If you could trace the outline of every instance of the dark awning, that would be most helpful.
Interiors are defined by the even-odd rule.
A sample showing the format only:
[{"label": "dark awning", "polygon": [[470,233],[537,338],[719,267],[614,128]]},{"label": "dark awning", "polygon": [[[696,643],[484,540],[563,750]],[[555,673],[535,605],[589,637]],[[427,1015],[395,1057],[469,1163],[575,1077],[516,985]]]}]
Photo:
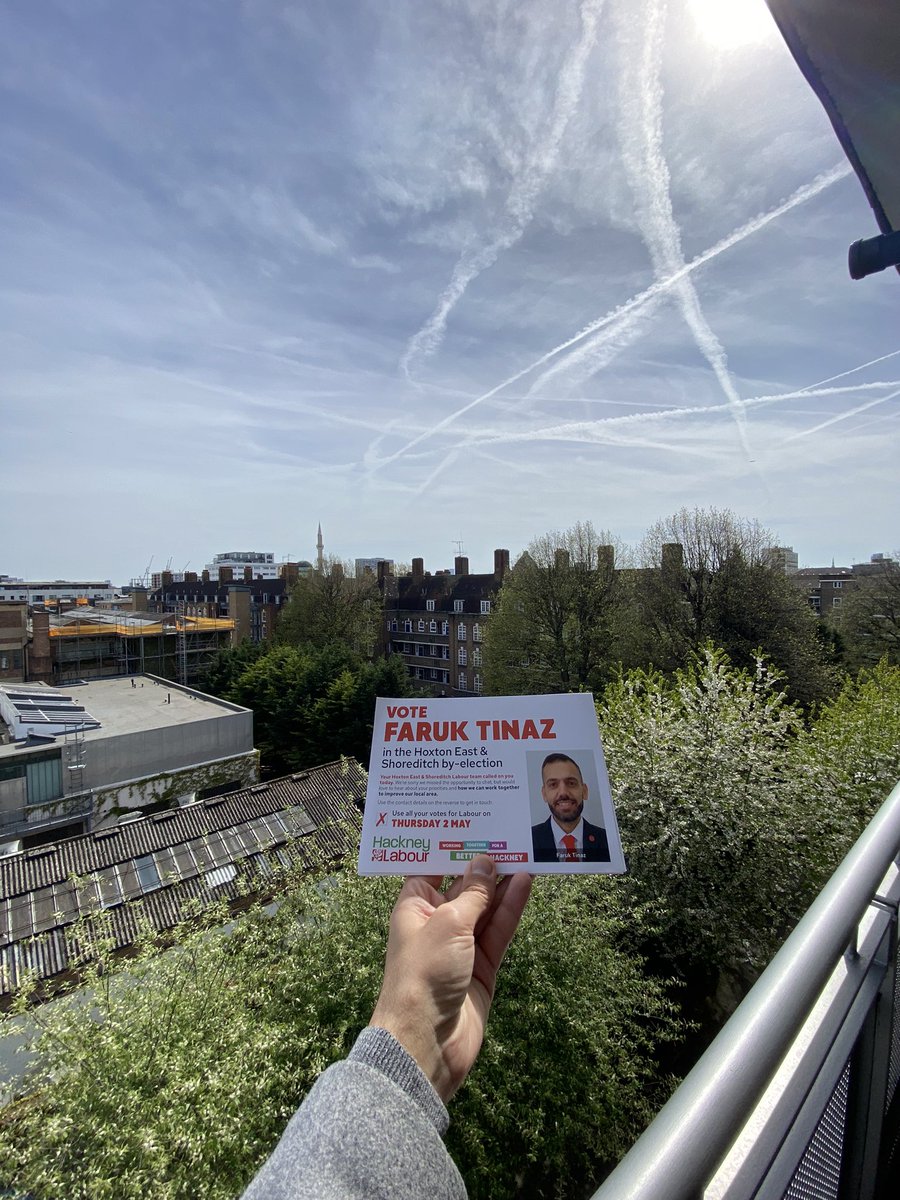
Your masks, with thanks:
[{"label": "dark awning", "polygon": [[[768,5],[797,63],[824,106],[843,147],[862,184],[883,234],[900,231],[900,0],[767,0]],[[900,235],[884,245],[897,245],[897,256],[862,273],[900,261]]]}]

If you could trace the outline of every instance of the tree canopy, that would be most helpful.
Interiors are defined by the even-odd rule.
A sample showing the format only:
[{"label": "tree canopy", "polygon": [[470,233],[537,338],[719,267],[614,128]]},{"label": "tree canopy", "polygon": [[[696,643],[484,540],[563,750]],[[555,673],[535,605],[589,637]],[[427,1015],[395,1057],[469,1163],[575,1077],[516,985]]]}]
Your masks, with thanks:
[{"label": "tree canopy", "polygon": [[900,664],[900,562],[895,560],[900,556],[899,550],[893,559],[885,560],[876,566],[871,574],[863,576],[855,587],[847,589],[835,625],[846,643],[848,659],[852,667],[873,666],[884,657],[892,664]]},{"label": "tree canopy", "polygon": [[532,541],[505,580],[485,635],[485,661],[487,689],[496,694],[541,693],[599,687],[615,656],[616,626],[622,611],[619,580],[614,567],[615,547],[609,533],[598,533],[588,521],[563,532],[550,533]]},{"label": "tree canopy", "polygon": [[300,647],[309,646],[320,648],[332,645],[346,647],[368,658],[374,650],[381,614],[381,598],[376,577],[369,573],[355,579],[348,566],[336,560],[327,560],[323,573],[312,572],[296,581],[279,619],[276,632],[277,644]]},{"label": "tree canopy", "polygon": [[332,644],[319,648],[279,645],[260,656],[230,685],[225,697],[254,710],[254,741],[260,753],[264,773],[272,777],[347,755],[368,763],[376,696],[407,696],[412,694],[403,661],[394,657],[367,662],[347,646]]}]

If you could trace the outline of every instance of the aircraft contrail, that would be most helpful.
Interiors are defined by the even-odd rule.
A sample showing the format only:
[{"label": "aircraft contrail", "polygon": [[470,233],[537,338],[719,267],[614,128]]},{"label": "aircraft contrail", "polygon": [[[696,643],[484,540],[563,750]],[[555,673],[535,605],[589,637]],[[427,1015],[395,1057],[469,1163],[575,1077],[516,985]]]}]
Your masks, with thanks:
[{"label": "aircraft contrail", "polygon": [[399,364],[404,373],[409,378],[412,364],[417,358],[434,354],[443,339],[448,317],[472,281],[483,271],[493,265],[501,253],[519,241],[532,218],[535,203],[556,163],[562,138],[580,100],[587,62],[596,41],[597,28],[604,0],[584,0],[581,6],[581,37],[568,54],[561,71],[549,127],[524,169],[515,179],[506,203],[507,225],[492,241],[477,249],[465,251],[459,259],[431,317],[409,342]]},{"label": "aircraft contrail", "polygon": [[819,381],[813,384],[809,385],[809,388],[816,388],[860,371],[887,360],[900,354],[900,349],[889,353],[868,361],[848,370]]},{"label": "aircraft contrail", "polygon": [[828,427],[841,422],[881,404],[900,396],[900,387],[886,396],[879,397],[856,407],[844,413],[838,414],[815,426],[797,433],[786,439],[785,442],[791,442],[814,434]]},{"label": "aircraft contrail", "polygon": [[[633,413],[584,421],[571,421],[529,430],[516,431],[482,428],[465,436],[461,443],[455,441],[453,451],[439,462],[428,478],[414,491],[419,496],[470,447],[481,451],[487,446],[544,441],[574,441],[583,443],[640,446],[650,449],[671,450],[673,446],[657,439],[626,434],[628,426],[652,423],[658,419],[680,418],[731,412],[727,402],[722,404],[673,408],[655,412]],[[900,392],[898,380],[812,390],[804,389],[761,395],[748,398],[742,402],[746,407],[766,406],[794,399],[809,399],[874,389],[899,388],[890,395],[880,398],[815,427],[821,428],[891,399]],[[714,458],[717,453],[679,443],[678,453]]]},{"label": "aircraft contrail", "polygon": [[810,200],[852,173],[852,167],[844,160],[796,190],[782,203],[769,210],[750,219],[731,233],[666,277],[658,280],[630,299],[598,318],[521,369],[444,417],[394,452],[373,465],[379,467],[389,465],[405,455],[423,441],[444,429],[480,405],[579,343],[616,323],[627,321],[650,301],[668,292],[681,280],[763,229],[777,219]]},{"label": "aircraft contrail", "polygon": [[[638,226],[658,278],[677,271],[684,266],[680,231],[674,215],[670,190],[670,175],[663,150],[661,66],[666,0],[649,0],[643,4],[643,17],[633,11],[634,0],[630,0],[625,18],[619,21],[620,41],[624,50],[620,75],[620,101],[623,118],[620,130],[623,161],[635,200]],[[679,308],[696,344],[713,371],[731,409],[743,451],[749,461],[753,456],[748,437],[746,415],[728,368],[726,352],[705,318],[693,281],[685,276],[673,287]]]}]

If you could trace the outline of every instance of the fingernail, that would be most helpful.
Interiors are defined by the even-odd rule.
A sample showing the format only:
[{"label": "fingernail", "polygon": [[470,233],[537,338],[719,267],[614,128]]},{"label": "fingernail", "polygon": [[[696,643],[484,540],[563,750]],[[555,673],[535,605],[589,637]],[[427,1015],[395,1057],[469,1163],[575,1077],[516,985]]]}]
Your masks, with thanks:
[{"label": "fingernail", "polygon": [[477,855],[471,862],[471,874],[488,878],[493,877],[495,870],[495,865],[492,859],[485,855]]}]

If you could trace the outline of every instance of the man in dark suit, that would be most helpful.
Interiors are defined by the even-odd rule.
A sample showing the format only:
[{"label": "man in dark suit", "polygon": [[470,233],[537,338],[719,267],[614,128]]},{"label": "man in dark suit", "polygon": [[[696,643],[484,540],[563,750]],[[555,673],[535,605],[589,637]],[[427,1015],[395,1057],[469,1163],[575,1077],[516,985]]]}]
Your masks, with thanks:
[{"label": "man in dark suit", "polygon": [[542,796],[551,811],[548,820],[532,826],[533,858],[534,862],[588,862],[609,861],[610,857],[606,830],[583,819],[582,812],[589,793],[579,766],[571,757],[561,753],[547,755],[542,765]]}]

